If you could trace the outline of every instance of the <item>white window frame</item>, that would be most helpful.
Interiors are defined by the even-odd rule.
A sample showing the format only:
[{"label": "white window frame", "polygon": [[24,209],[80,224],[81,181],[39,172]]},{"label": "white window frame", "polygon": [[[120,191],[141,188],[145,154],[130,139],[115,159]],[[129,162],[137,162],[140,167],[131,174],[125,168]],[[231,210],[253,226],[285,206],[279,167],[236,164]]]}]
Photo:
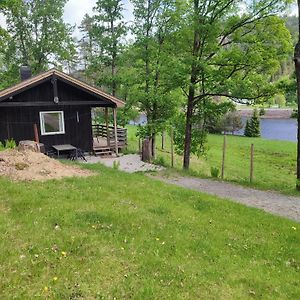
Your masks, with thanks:
[{"label": "white window frame", "polygon": [[[40,123],[41,135],[54,135],[65,134],[65,126],[64,115],[64,111],[41,111],[40,114]],[[46,132],[45,127],[45,122],[44,115],[51,113],[49,114],[53,113],[60,114],[61,117],[60,118],[61,124],[58,126],[61,127],[61,130],[57,132]]]}]

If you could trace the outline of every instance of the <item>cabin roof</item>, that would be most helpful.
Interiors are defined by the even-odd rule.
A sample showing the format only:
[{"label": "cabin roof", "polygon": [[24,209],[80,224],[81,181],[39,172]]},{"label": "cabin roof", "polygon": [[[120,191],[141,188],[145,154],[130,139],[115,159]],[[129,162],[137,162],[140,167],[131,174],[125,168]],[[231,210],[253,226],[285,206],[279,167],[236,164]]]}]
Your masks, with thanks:
[{"label": "cabin roof", "polygon": [[122,107],[126,104],[122,100],[118,99],[118,98],[108,94],[96,87],[90,85],[63,72],[56,69],[51,69],[38,75],[32,77],[17,84],[5,89],[0,91],[0,102],[6,99],[11,96],[23,91],[26,89],[36,85],[40,82],[42,82],[48,78],[55,76],[58,78],[70,83],[76,87],[85,90],[110,102],[117,107]]}]

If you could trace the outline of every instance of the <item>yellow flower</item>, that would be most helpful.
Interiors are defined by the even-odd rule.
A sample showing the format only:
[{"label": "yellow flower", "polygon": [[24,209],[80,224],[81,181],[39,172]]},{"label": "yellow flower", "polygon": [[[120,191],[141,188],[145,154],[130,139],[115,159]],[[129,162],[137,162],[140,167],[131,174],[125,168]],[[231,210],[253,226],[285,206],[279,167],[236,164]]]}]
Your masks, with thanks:
[{"label": "yellow flower", "polygon": [[296,227],[292,226],[292,229],[295,230],[296,230]]},{"label": "yellow flower", "polygon": [[156,237],[156,240],[159,241],[159,239],[160,238]]},{"label": "yellow flower", "polygon": [[94,225],[91,226],[93,227],[91,228],[96,229],[96,226]]},{"label": "yellow flower", "polygon": [[64,258],[65,257],[67,256],[67,252],[63,251],[62,250],[61,254]]},{"label": "yellow flower", "polygon": [[54,278],[53,276],[53,281],[57,281],[58,279],[59,278],[55,276]]},{"label": "yellow flower", "polygon": [[49,289],[46,285],[44,288],[44,292],[46,293],[50,290]]}]

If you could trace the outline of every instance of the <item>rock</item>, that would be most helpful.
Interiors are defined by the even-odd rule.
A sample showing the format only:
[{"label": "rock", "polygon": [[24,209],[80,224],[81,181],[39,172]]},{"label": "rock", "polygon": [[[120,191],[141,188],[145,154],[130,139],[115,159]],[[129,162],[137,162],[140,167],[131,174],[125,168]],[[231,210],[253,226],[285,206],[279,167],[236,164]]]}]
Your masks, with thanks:
[{"label": "rock", "polygon": [[30,151],[36,152],[40,152],[40,149],[39,144],[33,141],[26,140],[24,141],[20,141],[18,146],[18,150],[21,151],[32,150]]}]

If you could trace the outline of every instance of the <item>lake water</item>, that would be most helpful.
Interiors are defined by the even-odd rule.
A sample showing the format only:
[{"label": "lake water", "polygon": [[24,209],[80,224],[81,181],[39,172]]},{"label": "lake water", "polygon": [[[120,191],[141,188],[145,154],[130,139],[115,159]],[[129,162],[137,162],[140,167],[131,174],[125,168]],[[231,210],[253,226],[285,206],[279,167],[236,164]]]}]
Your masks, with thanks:
[{"label": "lake water", "polygon": [[[297,119],[260,119],[261,131],[261,137],[266,139],[279,140],[283,140],[295,142],[297,141]],[[145,115],[141,114],[135,122],[131,120],[130,124],[135,125],[141,124],[142,125],[146,124],[147,120]],[[236,133],[242,136],[244,133],[244,129],[243,129]],[[246,118],[243,117],[243,123],[246,124]]]},{"label": "lake water", "polygon": [[[295,119],[262,119],[260,120],[261,132],[261,137],[266,139],[279,140],[283,140],[296,142],[297,140],[297,120]],[[244,131],[244,129],[243,129],[238,132],[238,134],[243,135]],[[245,125],[246,121],[246,118],[243,118],[243,122]]]}]

